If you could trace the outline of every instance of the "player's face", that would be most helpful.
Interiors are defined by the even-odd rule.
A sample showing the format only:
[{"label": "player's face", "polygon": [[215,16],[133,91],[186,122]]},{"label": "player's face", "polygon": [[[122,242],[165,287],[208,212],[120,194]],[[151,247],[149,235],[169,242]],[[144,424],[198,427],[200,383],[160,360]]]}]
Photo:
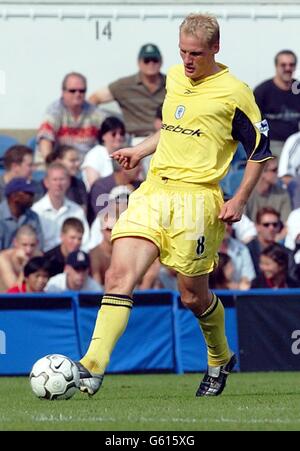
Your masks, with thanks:
[{"label": "player's face", "polygon": [[278,60],[276,66],[276,74],[278,78],[285,82],[289,82],[293,79],[293,74],[296,68],[296,63],[293,55],[286,54],[283,54],[279,55]]},{"label": "player's face", "polygon": [[204,35],[201,33],[197,36],[192,35],[181,32],[179,41],[180,55],[184,65],[185,75],[195,81],[206,77],[207,76],[212,75],[215,67],[215,61],[214,56],[219,50],[219,44],[215,43],[210,47],[207,43]]}]

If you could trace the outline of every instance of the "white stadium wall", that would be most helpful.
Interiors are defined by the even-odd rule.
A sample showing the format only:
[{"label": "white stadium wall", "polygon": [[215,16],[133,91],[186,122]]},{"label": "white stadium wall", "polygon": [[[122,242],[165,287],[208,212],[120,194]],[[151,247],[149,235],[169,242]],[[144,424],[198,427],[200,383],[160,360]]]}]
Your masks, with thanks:
[{"label": "white stadium wall", "polygon": [[0,2],[0,129],[18,129],[37,128],[47,105],[59,97],[61,81],[66,72],[77,71],[86,75],[88,79],[88,92],[107,85],[111,81],[133,73],[137,70],[136,60],[139,47],[147,42],[152,42],[160,46],[164,59],[163,71],[167,71],[169,66],[179,62],[178,45],[178,27],[184,16],[193,11],[209,11],[218,17],[221,28],[221,50],[217,60],[228,65],[233,73],[253,87],[263,80],[272,76],[274,72],[274,56],[277,51],[287,48],[294,50],[300,57],[300,2],[268,4],[262,5],[257,2],[230,2],[203,4],[184,4],[179,2],[158,4],[117,4],[67,3],[22,3]]}]

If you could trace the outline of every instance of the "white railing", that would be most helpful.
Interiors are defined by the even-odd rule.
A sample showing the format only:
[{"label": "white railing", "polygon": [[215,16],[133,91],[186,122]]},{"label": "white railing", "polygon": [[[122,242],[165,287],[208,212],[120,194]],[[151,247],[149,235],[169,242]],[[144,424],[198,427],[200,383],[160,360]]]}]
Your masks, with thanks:
[{"label": "white railing", "polygon": [[[87,20],[98,19],[110,19],[114,20],[129,19],[147,20],[148,19],[162,19],[171,20],[184,18],[187,14],[187,9],[166,9],[150,7],[146,9],[134,7],[123,8],[112,8],[110,9],[98,7],[92,8],[79,7],[75,8],[67,6],[57,8],[27,7],[8,7],[0,8],[0,16],[3,20],[24,18],[33,20],[40,19],[56,19],[60,20],[69,19],[83,19]],[[215,14],[217,18],[226,20],[233,19],[250,19],[254,20],[261,19],[271,19],[284,20],[300,18],[300,6],[292,10],[288,8],[283,9],[275,7],[271,9],[257,6],[252,8],[245,8],[235,9],[229,8],[221,10],[215,7],[211,12]],[[193,6],[190,5],[188,11]]]}]

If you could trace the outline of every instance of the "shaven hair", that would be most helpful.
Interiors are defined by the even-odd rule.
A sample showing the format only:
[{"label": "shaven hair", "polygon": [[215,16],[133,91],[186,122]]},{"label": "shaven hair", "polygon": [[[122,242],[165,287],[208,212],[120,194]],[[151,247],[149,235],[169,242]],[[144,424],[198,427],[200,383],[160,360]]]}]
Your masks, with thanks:
[{"label": "shaven hair", "polygon": [[203,32],[207,43],[209,47],[219,42],[220,38],[220,34],[219,25],[215,16],[210,15],[206,14],[200,14],[192,13],[186,17],[180,26],[180,33],[184,33],[190,35],[198,37],[199,32]]},{"label": "shaven hair", "polygon": [[29,224],[25,224],[18,228],[15,238],[17,240],[22,236],[32,236],[36,238],[37,240],[37,235],[36,231],[33,226],[32,226]]}]

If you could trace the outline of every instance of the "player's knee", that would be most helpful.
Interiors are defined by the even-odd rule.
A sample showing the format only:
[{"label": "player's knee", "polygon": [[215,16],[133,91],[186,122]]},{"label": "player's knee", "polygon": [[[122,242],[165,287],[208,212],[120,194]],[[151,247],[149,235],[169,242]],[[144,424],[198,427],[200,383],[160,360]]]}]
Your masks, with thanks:
[{"label": "player's knee", "polygon": [[199,296],[198,294],[186,291],[187,292],[181,293],[181,301],[184,306],[188,309],[192,311],[195,315],[201,315],[208,307],[211,301],[210,300],[209,296]]},{"label": "player's knee", "polygon": [[106,271],[105,278],[105,288],[106,292],[112,292],[121,294],[125,293],[129,290],[130,292],[130,275],[125,269],[117,268],[111,268]]},{"label": "player's knee", "polygon": [[192,310],[199,302],[198,296],[196,294],[188,292],[186,292],[181,294],[181,300],[183,305],[187,308]]}]

